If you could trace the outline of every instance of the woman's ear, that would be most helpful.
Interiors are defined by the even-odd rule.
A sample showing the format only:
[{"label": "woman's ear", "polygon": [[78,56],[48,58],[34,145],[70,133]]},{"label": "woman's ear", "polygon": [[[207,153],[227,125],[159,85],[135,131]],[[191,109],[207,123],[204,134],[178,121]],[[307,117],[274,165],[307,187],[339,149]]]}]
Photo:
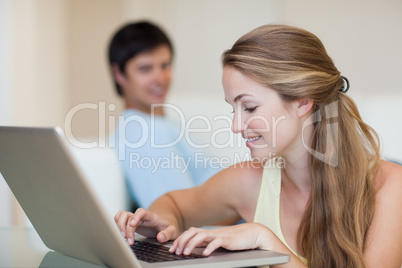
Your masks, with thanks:
[{"label": "woman's ear", "polygon": [[314,102],[310,99],[299,99],[301,100],[297,100],[296,103],[297,106],[296,111],[297,116],[300,118],[304,117],[305,115],[309,113],[313,106]]},{"label": "woman's ear", "polygon": [[116,83],[122,88],[124,88],[124,86],[126,83],[126,79],[125,75],[121,72],[119,66],[115,63],[114,62],[111,66],[113,76]]}]

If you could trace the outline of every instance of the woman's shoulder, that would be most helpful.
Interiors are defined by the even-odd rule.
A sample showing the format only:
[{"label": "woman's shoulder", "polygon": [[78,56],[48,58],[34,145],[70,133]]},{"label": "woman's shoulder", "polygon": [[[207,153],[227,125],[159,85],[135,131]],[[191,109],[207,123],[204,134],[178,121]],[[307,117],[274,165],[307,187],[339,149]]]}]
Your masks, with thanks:
[{"label": "woman's shoulder", "polygon": [[250,184],[250,180],[258,182],[260,182],[262,177],[264,166],[264,164],[260,162],[254,161],[243,161],[245,162],[240,162],[235,164],[228,168],[228,171],[232,173],[239,181],[239,182],[244,181],[245,181]]},{"label": "woman's shoulder", "polygon": [[402,237],[398,235],[402,227],[402,211],[400,207],[402,203],[402,166],[386,161],[381,161],[375,182],[376,192],[376,206],[374,215],[365,244],[365,258],[367,263],[373,264],[373,267],[378,265],[386,267],[400,267],[400,249],[402,245]]},{"label": "woman's shoulder", "polygon": [[376,177],[376,183],[375,181],[377,196],[387,196],[395,194],[402,200],[402,195],[400,194],[402,190],[402,166],[394,163],[382,160]]},{"label": "woman's shoulder", "polygon": [[380,180],[381,184],[385,186],[389,184],[395,184],[402,183],[402,166],[398,164],[391,162],[383,160],[380,163],[380,164],[377,176],[377,180]]},{"label": "woman's shoulder", "polygon": [[[215,175],[209,180],[215,184],[213,187],[215,187],[217,183],[221,184],[226,186],[224,187],[237,188],[244,190],[244,186],[247,185],[247,189],[254,188],[259,188],[263,172],[263,164],[261,163],[250,161],[244,161],[232,165],[222,170]],[[254,184],[257,187],[253,187]]]},{"label": "woman's shoulder", "polygon": [[233,203],[239,213],[247,222],[251,222],[253,219],[259,195],[262,178],[263,170],[263,163],[252,161],[247,161],[239,163],[229,167],[227,171],[231,173],[231,177],[234,178],[230,183],[233,190],[232,193],[234,193],[233,197],[234,197]]}]

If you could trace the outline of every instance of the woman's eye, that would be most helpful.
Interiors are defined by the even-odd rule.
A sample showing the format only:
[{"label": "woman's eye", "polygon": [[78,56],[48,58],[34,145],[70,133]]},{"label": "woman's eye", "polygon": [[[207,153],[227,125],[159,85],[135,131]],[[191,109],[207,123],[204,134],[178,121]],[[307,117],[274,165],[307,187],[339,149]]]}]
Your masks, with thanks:
[{"label": "woman's eye", "polygon": [[254,106],[256,107],[247,108],[246,107],[244,111],[250,112],[250,113],[255,111],[258,107],[259,106]]}]

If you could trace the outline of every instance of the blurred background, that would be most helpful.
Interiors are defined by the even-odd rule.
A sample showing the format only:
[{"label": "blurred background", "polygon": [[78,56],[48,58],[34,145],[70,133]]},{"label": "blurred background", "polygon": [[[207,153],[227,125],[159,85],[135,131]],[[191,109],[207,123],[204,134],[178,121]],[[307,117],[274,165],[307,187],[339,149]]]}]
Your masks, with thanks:
[{"label": "blurred background", "polygon": [[[234,43],[240,36],[258,26],[269,23],[285,23],[304,28],[316,34],[323,42],[339,70],[350,80],[351,88],[349,93],[357,102],[364,120],[376,129],[382,141],[384,158],[402,162],[402,126],[401,122],[402,110],[402,1],[398,0],[340,0],[334,1],[312,0],[256,0],[250,1],[236,0],[15,0],[0,0],[0,125],[71,127],[74,137],[82,141],[99,141],[114,129],[113,121],[108,120],[122,112],[122,102],[116,94],[109,72],[106,53],[110,37],[124,23],[135,20],[148,19],[160,25],[170,36],[175,46],[174,75],[168,102],[179,107],[187,118],[200,115],[211,119],[214,129],[231,126],[225,120],[212,120],[219,115],[230,116],[232,109],[224,100],[221,82],[220,54]],[[0,179],[0,226],[18,225],[22,222],[18,217],[18,205],[5,182]],[[241,143],[229,148],[215,150],[218,156],[233,155],[234,151],[244,155],[246,150]],[[83,109],[73,115],[70,111],[81,104],[95,104],[98,109]],[[206,127],[202,120],[194,120],[190,126],[202,128]],[[212,137],[208,135],[203,138],[207,140]]]}]

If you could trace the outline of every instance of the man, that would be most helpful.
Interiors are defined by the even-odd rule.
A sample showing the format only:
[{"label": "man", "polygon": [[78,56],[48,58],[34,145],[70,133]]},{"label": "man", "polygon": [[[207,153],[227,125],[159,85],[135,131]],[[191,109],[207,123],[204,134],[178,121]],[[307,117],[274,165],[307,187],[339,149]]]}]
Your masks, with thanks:
[{"label": "man", "polygon": [[158,197],[169,191],[193,187],[204,182],[221,168],[201,164],[202,157],[208,157],[208,152],[193,148],[180,134],[182,130],[165,115],[164,104],[171,83],[172,71],[173,46],[166,34],[157,26],[149,22],[142,21],[128,24],[119,29],[112,39],[109,48],[109,62],[118,94],[124,98],[125,110],[120,120],[115,136],[119,157],[131,196],[138,206],[146,208]]}]

